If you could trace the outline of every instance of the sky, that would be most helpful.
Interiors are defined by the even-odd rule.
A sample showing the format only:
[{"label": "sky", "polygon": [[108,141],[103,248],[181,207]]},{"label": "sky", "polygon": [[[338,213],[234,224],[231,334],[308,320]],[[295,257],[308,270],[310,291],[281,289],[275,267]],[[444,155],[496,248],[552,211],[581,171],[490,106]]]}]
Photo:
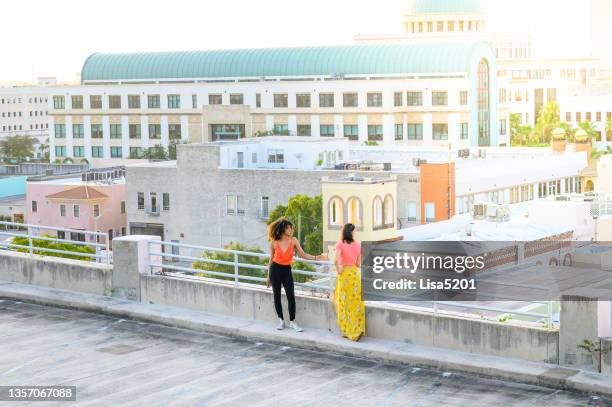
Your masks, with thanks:
[{"label": "sky", "polygon": [[[0,42],[0,83],[33,82],[40,76],[55,76],[61,81],[74,80],[87,56],[95,52],[128,52],[321,45],[351,44],[355,34],[380,34],[401,32],[401,17],[407,8],[408,0],[311,0],[304,2],[281,0],[237,0],[223,1],[181,0],[103,0],[13,0],[2,3],[2,35]],[[489,26],[504,32],[524,32],[529,30],[535,35],[534,46],[550,54],[576,52],[585,53],[583,36],[586,26],[584,7],[578,7],[585,0],[482,0],[489,19]]]}]

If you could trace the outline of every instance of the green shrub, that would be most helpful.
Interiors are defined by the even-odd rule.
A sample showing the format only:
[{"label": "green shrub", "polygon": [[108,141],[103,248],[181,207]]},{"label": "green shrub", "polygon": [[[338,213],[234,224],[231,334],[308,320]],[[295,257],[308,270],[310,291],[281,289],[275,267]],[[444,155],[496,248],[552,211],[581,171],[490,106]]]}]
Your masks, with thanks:
[{"label": "green shrub", "polygon": [[[92,247],[62,242],[57,242],[33,238],[32,241],[33,246],[39,248],[44,248],[56,250],[62,250],[74,252],[74,254],[52,252],[41,250],[34,250],[34,253],[45,256],[74,259],[88,261],[95,261],[95,259],[87,256],[81,256],[77,253],[95,254],[95,251]],[[12,240],[13,244],[28,246],[29,244],[27,237],[17,237]],[[30,249],[24,248],[14,248],[12,249],[20,252],[28,253]],[[42,235],[45,237],[52,237],[48,235]]]}]

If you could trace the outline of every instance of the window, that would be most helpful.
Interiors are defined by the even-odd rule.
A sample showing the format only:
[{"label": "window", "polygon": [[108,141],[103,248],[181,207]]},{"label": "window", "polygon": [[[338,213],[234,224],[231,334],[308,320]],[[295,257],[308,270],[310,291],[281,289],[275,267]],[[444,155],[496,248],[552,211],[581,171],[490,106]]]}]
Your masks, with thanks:
[{"label": "window", "polygon": [[436,24],[437,28],[436,26],[438,32],[443,32],[444,30],[444,22],[440,21],[439,20]]},{"label": "window", "polygon": [[132,109],[136,109],[140,108],[140,96],[138,95],[128,95],[128,108]]},{"label": "window", "polygon": [[298,136],[311,136],[311,125],[297,125],[297,130]]},{"label": "window", "polygon": [[576,122],[578,122],[582,121],[581,114],[581,112],[576,112]]},{"label": "window", "polygon": [[256,95],[256,108],[261,108],[261,95],[262,94],[258,93]]},{"label": "window", "polygon": [[82,109],[83,107],[83,96],[81,95],[73,95],[71,98],[72,109]]},{"label": "window", "polygon": [[403,97],[402,92],[395,92],[394,95],[394,106],[397,107],[403,106]]},{"label": "window", "polygon": [[601,122],[602,115],[601,112],[596,112],[596,120],[597,122]]},{"label": "window", "polygon": [[141,137],[141,125],[139,124],[129,124],[129,138],[132,139],[140,139]]},{"label": "window", "polygon": [[129,150],[129,158],[141,158],[143,155],[143,149],[140,147],[130,147]]},{"label": "window", "polygon": [[103,131],[102,124],[91,124],[91,138],[94,139],[99,139],[103,138]]},{"label": "window", "polygon": [[383,209],[383,218],[384,226],[389,227],[393,227],[395,222],[394,205],[393,198],[389,195],[387,195],[384,200]]},{"label": "window", "polygon": [[408,202],[407,205],[407,220],[410,222],[415,222],[416,220],[416,202]]},{"label": "window", "polygon": [[403,140],[403,124],[395,124],[395,139],[396,141],[400,140],[399,141]]},{"label": "window", "polygon": [[506,135],[506,119],[501,119],[499,123],[499,131],[500,135]]},{"label": "window", "polygon": [[277,149],[270,149],[267,151],[268,157],[268,163],[284,163],[284,155],[283,150]]},{"label": "window", "polygon": [[172,140],[180,140],[181,138],[181,125],[179,124],[169,124],[168,127],[168,131],[169,139]]},{"label": "window", "polygon": [[65,157],[66,155],[66,146],[55,146],[55,153],[56,157]]},{"label": "window", "polygon": [[571,112],[566,112],[566,116],[565,120],[566,122],[570,122],[572,121],[571,118]]},{"label": "window", "polygon": [[80,214],[80,206],[78,205],[73,205],[73,216],[76,218],[78,218]]},{"label": "window", "polygon": [[383,204],[382,199],[378,196],[374,199],[373,206],[373,226],[374,230],[382,228],[383,224]]},{"label": "window", "polygon": [[506,89],[499,89],[499,102],[501,103],[505,103],[507,99],[507,93]]},{"label": "window", "polygon": [[432,94],[432,105],[437,106],[446,106],[448,103],[448,93],[445,91],[433,91]]},{"label": "window", "polygon": [[149,95],[147,96],[148,108],[156,108],[156,109],[160,108],[160,96],[158,95]]},{"label": "window", "polygon": [[160,139],[161,137],[161,125],[159,124],[149,124],[149,139]]},{"label": "window", "polygon": [[468,123],[464,122],[462,123],[460,123],[460,139],[464,140],[468,139]]},{"label": "window", "polygon": [[84,151],[85,146],[73,146],[73,157],[83,157],[85,156]]},{"label": "window", "polygon": [[319,96],[319,107],[334,107],[334,94],[332,93],[320,93]]},{"label": "window", "polygon": [[358,140],[358,125],[344,125],[344,137],[346,137],[350,140],[354,140],[352,141]]},{"label": "window", "polygon": [[422,140],[423,138],[423,125],[420,123],[410,124],[410,122],[407,126],[407,139],[410,140]]},{"label": "window", "polygon": [[120,206],[120,210],[121,214],[125,214],[126,212],[126,201],[121,201]]},{"label": "window", "polygon": [[117,124],[114,123],[110,124],[110,138],[113,139],[120,139],[122,136],[121,124]]},{"label": "window", "polygon": [[101,158],[104,156],[103,153],[103,147],[101,146],[92,146],[92,157],[97,158]]},{"label": "window", "polygon": [[144,192],[137,192],[137,209],[142,210],[144,209],[145,205],[145,203]]},{"label": "window", "polygon": [[111,153],[111,157],[115,158],[119,158],[122,157],[122,147],[114,146],[113,145],[110,149]]},{"label": "window", "polygon": [[380,92],[372,92],[367,94],[367,106],[370,107],[381,107],[382,105],[382,93]]},{"label": "window", "polygon": [[57,231],[57,238],[60,239],[64,240],[66,238],[65,233],[65,231]]},{"label": "window", "polygon": [[275,124],[273,130],[274,134],[283,135],[288,135],[289,133],[288,125],[286,124]]},{"label": "window", "polygon": [[170,209],[170,200],[169,193],[163,193],[162,196],[162,209],[165,211],[169,211]]},{"label": "window", "polygon": [[209,105],[221,105],[222,103],[222,95],[220,94],[209,94]]},{"label": "window", "polygon": [[285,92],[280,94],[274,94],[274,107],[279,108],[284,108],[288,107],[288,96]]},{"label": "window", "polygon": [[192,108],[195,109],[197,108],[197,96],[196,94],[192,94]]},{"label": "window", "polygon": [[354,93],[344,93],[343,96],[343,107],[357,107],[358,105],[358,94],[353,92]]},{"label": "window", "polygon": [[296,94],[296,107],[301,108],[307,108],[311,107],[311,95],[308,93],[300,93]]},{"label": "window", "polygon": [[60,215],[61,217],[65,217],[66,215],[66,205],[64,204],[60,204]]},{"label": "window", "polygon": [[150,192],[150,212],[154,213],[158,213],[159,211],[159,209],[157,203],[157,199],[156,192]]},{"label": "window", "polygon": [[320,125],[320,136],[323,137],[334,137],[334,125]]},{"label": "window", "polygon": [[371,141],[382,141],[383,137],[383,126],[381,125],[368,125],[368,140]]},{"label": "window", "polygon": [[54,125],[55,133],[55,138],[64,138],[66,137],[65,128],[65,124],[56,124]]},{"label": "window", "polygon": [[121,99],[120,95],[109,95],[109,108],[112,109],[120,109],[121,107]]},{"label": "window", "polygon": [[171,109],[176,109],[180,108],[181,101],[180,100],[180,95],[174,94],[171,94],[167,95],[168,108]]},{"label": "window", "polygon": [[260,215],[261,213],[261,218],[266,219],[270,218],[269,217],[269,197],[265,196],[261,196],[261,210]]},{"label": "window", "polygon": [[490,114],[489,87],[489,67],[488,63],[484,58],[479,62],[477,74],[477,92],[478,120],[478,146],[486,146],[490,145],[490,126],[489,122]]},{"label": "window", "polygon": [[425,222],[435,222],[435,203],[431,202],[426,202],[425,205]]},{"label": "window", "polygon": [[237,214],[240,215],[244,215],[245,213],[245,199],[243,195],[239,195],[235,198],[237,198],[237,202],[236,204],[237,210]]},{"label": "window", "polygon": [[357,227],[362,227],[362,209],[361,202],[357,197],[353,197],[348,200],[347,206],[348,208],[348,222],[353,224]]},{"label": "window", "polygon": [[33,200],[31,203],[31,209],[33,213],[36,213],[37,211],[37,201]]},{"label": "window", "polygon": [[234,215],[236,212],[236,196],[234,195],[227,195],[226,198],[226,213],[229,215]]},{"label": "window", "polygon": [[73,138],[77,138],[81,139],[84,138],[84,125],[82,124],[73,124],[72,126],[73,134]]},{"label": "window", "polygon": [[90,95],[90,108],[93,109],[101,109],[102,107],[102,99],[101,95]]},{"label": "window", "polygon": [[448,124],[446,123],[435,123],[432,125],[433,135],[433,140],[448,140]]},{"label": "window", "polygon": [[126,236],[126,227],[123,227],[122,226],[121,231],[122,236]]},{"label": "window", "polygon": [[344,220],[343,211],[344,207],[341,199],[336,197],[330,200],[329,205],[329,218],[328,222],[330,226],[337,226],[339,227],[343,225]]},{"label": "window", "polygon": [[418,91],[411,91],[407,92],[407,105],[410,106],[422,106],[423,103],[422,92]]},{"label": "window", "polygon": [[467,105],[468,103],[468,92],[466,91],[460,91],[460,105]]},{"label": "window", "polygon": [[230,94],[230,104],[233,105],[243,105],[244,103],[244,101],[243,94]]},{"label": "window", "polygon": [[53,96],[53,103],[54,109],[65,109],[65,101],[64,96]]}]

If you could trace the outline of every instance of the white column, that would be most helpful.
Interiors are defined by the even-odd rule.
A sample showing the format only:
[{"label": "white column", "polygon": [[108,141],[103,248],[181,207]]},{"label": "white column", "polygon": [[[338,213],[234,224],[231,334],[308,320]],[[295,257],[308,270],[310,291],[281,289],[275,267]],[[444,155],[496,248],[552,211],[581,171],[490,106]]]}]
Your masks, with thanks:
[{"label": "white column", "polygon": [[161,134],[161,145],[166,149],[168,149],[169,144],[168,123],[168,118],[166,115],[162,115],[160,118]]},{"label": "white column", "polygon": [[454,113],[448,115],[448,132],[449,144],[456,145],[460,143],[460,118],[459,114]]},{"label": "white column", "polygon": [[295,115],[289,115],[288,118],[288,129],[291,135],[297,136],[297,119]]},{"label": "white column", "polygon": [[144,151],[145,150],[149,148],[149,135],[148,120],[148,116],[144,115],[140,117],[141,127],[141,147]]},{"label": "white column", "polygon": [[49,137],[49,152],[50,162],[52,162],[56,159],[55,152],[55,133],[54,120],[54,116],[49,115],[48,118],[49,127],[48,131]]},{"label": "white column", "polygon": [[432,121],[432,115],[430,114],[424,114],[422,115],[423,125],[423,144],[427,146],[428,145],[432,145],[433,138]]},{"label": "white column", "polygon": [[84,138],[84,142],[85,156],[90,163],[92,162],[92,150],[91,127],[91,116],[83,116]]},{"label": "white column", "polygon": [[111,157],[110,150],[110,128],[109,117],[107,116],[103,116],[102,118],[103,134],[103,158],[109,158]]},{"label": "white column", "polygon": [[394,116],[388,114],[383,116],[383,145],[394,145]]},{"label": "white column", "polygon": [[[129,130],[129,125],[128,116],[123,115],[125,116],[121,116],[121,123],[122,145],[122,158],[129,158],[129,149],[130,145]],[[127,99],[126,102],[127,104]]]},{"label": "white column", "polygon": [[181,139],[184,143],[189,141],[189,120],[188,116],[184,115],[180,115],[181,133]]},{"label": "white column", "polygon": [[266,115],[266,130],[268,131],[272,131],[274,128],[274,116],[272,115]]},{"label": "white column", "polygon": [[70,116],[65,116],[65,120],[66,148],[66,156],[68,157],[72,157],[74,160],[73,141],[73,136],[72,117]]},{"label": "white column", "polygon": [[334,115],[334,119],[335,135],[336,138],[344,138],[343,120],[343,116],[341,115]]},{"label": "white column", "polygon": [[358,138],[359,142],[364,142],[368,140],[368,120],[367,115],[358,115]]},{"label": "white column", "polygon": [[311,136],[314,137],[320,137],[320,117],[317,115],[311,115]]}]

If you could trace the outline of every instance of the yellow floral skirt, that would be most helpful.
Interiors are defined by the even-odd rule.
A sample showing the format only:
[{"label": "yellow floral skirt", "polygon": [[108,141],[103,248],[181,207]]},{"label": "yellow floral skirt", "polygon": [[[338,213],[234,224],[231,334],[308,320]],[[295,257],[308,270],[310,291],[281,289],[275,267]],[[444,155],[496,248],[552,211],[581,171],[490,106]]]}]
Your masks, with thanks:
[{"label": "yellow floral skirt", "polygon": [[360,272],[356,266],[345,266],[342,273],[337,278],[334,294],[334,303],[337,313],[337,322],[344,335],[349,339],[355,341],[365,334],[365,305],[362,299],[362,294]]}]

